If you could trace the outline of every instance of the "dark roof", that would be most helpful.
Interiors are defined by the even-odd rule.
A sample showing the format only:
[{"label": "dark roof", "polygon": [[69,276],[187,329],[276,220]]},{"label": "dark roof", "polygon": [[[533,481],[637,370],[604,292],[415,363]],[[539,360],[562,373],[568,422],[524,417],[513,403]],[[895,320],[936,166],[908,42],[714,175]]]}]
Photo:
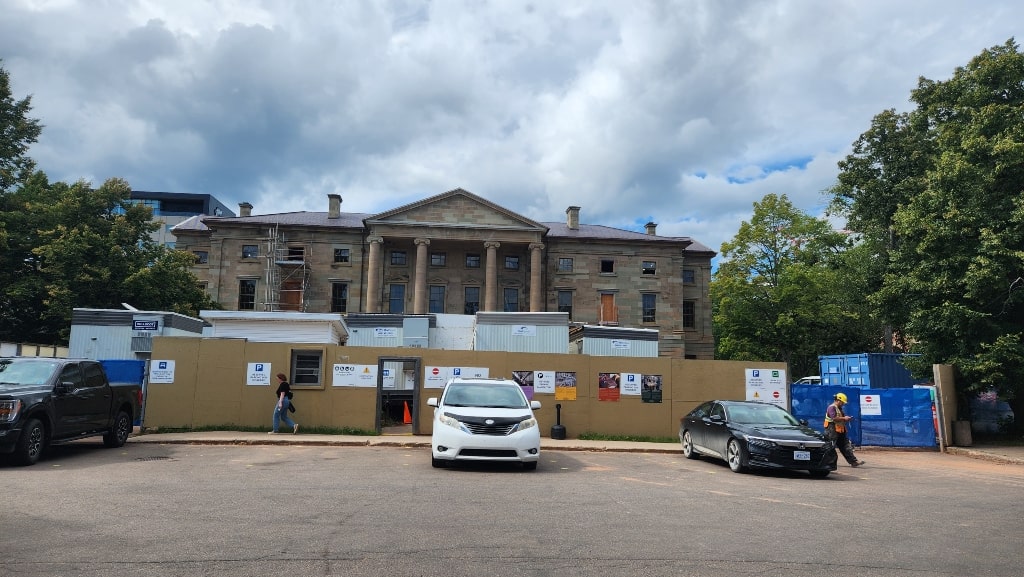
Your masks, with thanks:
[{"label": "dark roof", "polygon": [[[227,223],[233,225],[278,225],[344,228],[355,230],[365,230],[364,219],[385,214],[349,213],[342,212],[338,218],[330,219],[327,212],[304,212],[299,212],[268,214],[244,217],[222,217],[200,216],[190,218],[173,227],[172,231],[205,231],[219,223]],[[665,243],[683,244],[688,252],[705,252],[714,253],[711,249],[689,237],[674,237],[653,235],[600,225],[580,224],[577,230],[570,229],[565,222],[538,222],[538,224],[548,228],[547,237],[565,239],[581,239]]]}]

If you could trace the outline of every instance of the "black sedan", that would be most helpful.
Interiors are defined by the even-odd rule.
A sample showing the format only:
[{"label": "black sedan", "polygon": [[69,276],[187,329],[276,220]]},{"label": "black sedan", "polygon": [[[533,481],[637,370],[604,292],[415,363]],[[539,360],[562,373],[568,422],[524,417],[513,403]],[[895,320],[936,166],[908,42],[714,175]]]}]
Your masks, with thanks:
[{"label": "black sedan", "polygon": [[778,406],[762,402],[714,400],[703,403],[681,419],[679,435],[684,455],[693,460],[704,454],[725,460],[733,472],[742,472],[750,468],[806,470],[814,477],[825,477],[837,468],[837,458],[834,444]]}]

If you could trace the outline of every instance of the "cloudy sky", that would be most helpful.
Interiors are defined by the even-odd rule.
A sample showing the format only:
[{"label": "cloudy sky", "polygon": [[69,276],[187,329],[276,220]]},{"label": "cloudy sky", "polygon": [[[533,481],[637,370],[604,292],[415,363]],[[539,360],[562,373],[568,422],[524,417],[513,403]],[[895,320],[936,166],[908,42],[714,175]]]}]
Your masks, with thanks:
[{"label": "cloudy sky", "polygon": [[237,212],[237,203],[251,202],[254,214],[327,210],[327,193],[341,193],[345,212],[379,212],[459,187],[538,221],[563,221],[568,205],[582,206],[580,221],[642,231],[644,222],[655,221],[660,235],[690,236],[717,251],[766,193],[785,194],[805,212],[821,214],[822,192],[836,180],[838,162],[879,111],[910,109],[909,95],[921,76],[942,81],[984,49],[1013,39],[1024,22],[1024,3],[1017,0],[958,1],[944,0],[665,0],[536,0],[256,1],[234,0],[0,0],[0,64],[10,75],[15,99],[32,95],[33,115],[46,126],[30,154],[52,180],[102,182],[111,176],[124,178],[137,190],[212,194]]}]

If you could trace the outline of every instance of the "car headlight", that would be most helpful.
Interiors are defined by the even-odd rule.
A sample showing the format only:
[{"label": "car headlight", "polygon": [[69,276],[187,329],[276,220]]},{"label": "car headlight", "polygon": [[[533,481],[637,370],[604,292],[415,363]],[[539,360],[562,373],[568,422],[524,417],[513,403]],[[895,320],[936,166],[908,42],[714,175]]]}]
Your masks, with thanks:
[{"label": "car headlight", "polygon": [[774,448],[776,445],[776,443],[770,440],[762,438],[746,435],[745,438],[748,444],[748,446],[764,448],[769,450]]},{"label": "car headlight", "polygon": [[531,417],[520,422],[518,426],[518,430],[521,431],[529,429],[538,426],[538,423],[535,417]]},{"label": "car headlight", "polygon": [[4,400],[0,402],[0,422],[5,422],[10,423],[16,420],[21,407],[21,400]]},{"label": "car headlight", "polygon": [[441,414],[438,419],[440,423],[460,430],[466,432],[470,431],[457,419],[449,415],[445,414]]}]

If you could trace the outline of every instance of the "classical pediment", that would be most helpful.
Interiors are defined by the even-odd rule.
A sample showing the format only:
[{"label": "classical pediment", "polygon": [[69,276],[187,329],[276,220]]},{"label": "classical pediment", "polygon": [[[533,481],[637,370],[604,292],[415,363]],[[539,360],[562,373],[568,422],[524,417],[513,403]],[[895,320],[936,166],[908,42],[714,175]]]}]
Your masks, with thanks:
[{"label": "classical pediment", "polygon": [[460,188],[413,203],[368,217],[364,221],[368,227],[432,227],[449,228],[529,231],[545,234],[548,229],[543,225],[484,199]]}]

